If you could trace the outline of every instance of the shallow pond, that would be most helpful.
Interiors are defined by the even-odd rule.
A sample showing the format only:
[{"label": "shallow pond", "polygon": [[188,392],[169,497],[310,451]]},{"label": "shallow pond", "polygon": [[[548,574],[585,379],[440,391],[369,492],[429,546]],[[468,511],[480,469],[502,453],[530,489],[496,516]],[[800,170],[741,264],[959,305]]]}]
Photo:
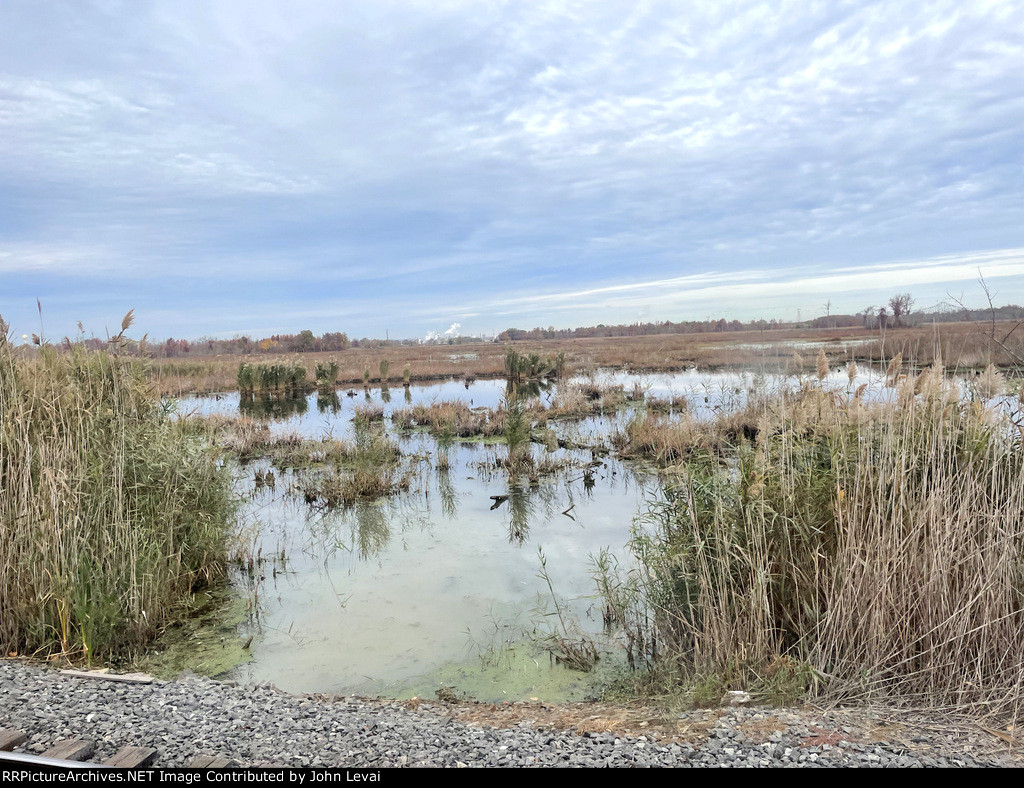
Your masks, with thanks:
[{"label": "shallow pond", "polygon": [[[271,682],[288,691],[395,695],[428,694],[445,685],[484,699],[540,698],[556,700],[587,696],[586,677],[556,665],[522,644],[553,629],[555,600],[591,634],[601,632],[600,606],[594,598],[593,556],[606,547],[623,557],[634,520],[661,491],[657,477],[606,456],[588,480],[580,469],[595,458],[591,451],[560,449],[551,455],[574,462],[574,467],[541,479],[539,485],[513,484],[494,466],[506,447],[465,441],[443,449],[430,435],[415,433],[397,438],[403,454],[416,458],[411,489],[386,499],[327,512],[315,511],[287,491],[293,480],[291,473],[278,471],[274,487],[254,483],[254,475],[269,468],[260,462],[238,466],[238,488],[245,501],[240,528],[257,535],[255,551],[270,559],[251,578],[239,578],[239,587],[255,601],[256,614],[242,638],[252,635],[250,661],[233,669],[238,679]],[[314,394],[277,408],[272,429],[297,432],[307,437],[351,437],[355,408],[371,404],[390,414],[397,407],[459,398],[474,407],[497,408],[505,393],[504,380],[479,380],[467,386],[461,381],[370,389],[339,389],[335,395]],[[698,418],[743,405],[751,388],[794,387],[795,378],[765,378],[754,373],[690,373],[669,374],[601,373],[595,382],[645,391],[647,397],[684,396]],[[575,422],[551,423],[560,436],[582,444],[605,443],[614,428],[630,417],[629,406]],[[238,393],[188,399],[179,403],[180,412],[238,414]],[[869,383],[874,396],[884,396],[878,372],[864,371],[850,384],[844,369],[830,374],[828,384],[841,389]],[[448,454],[449,470],[439,471],[435,461],[442,450]],[[553,389],[535,392],[543,400],[554,397]],[[497,506],[492,496],[508,496]]]}]

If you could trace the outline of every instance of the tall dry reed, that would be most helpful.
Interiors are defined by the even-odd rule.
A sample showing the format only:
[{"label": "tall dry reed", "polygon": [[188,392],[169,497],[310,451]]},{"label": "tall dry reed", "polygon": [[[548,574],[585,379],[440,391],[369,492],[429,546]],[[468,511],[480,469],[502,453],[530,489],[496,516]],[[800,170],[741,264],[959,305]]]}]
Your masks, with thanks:
[{"label": "tall dry reed", "polygon": [[194,590],[220,576],[225,560],[225,534],[231,509],[230,480],[216,458],[207,435],[189,423],[174,421],[158,407],[139,362],[75,348],[64,354],[44,345],[34,357],[20,356],[7,339],[5,325],[0,331],[0,649],[11,652],[84,658],[123,656],[149,640],[184,611]]},{"label": "tall dry reed", "polygon": [[609,612],[627,627],[631,662],[648,664],[652,675],[669,682],[766,692],[783,677],[794,688],[822,696],[965,708],[1018,717],[1024,682],[1024,456],[1019,411],[964,398],[938,368],[916,377],[900,376],[896,391],[886,402],[865,403],[862,397],[810,386],[796,398],[765,400],[753,441],[737,434],[732,460],[723,465],[720,453],[691,452],[683,474],[635,531],[632,546],[641,568],[627,576],[603,579]]}]

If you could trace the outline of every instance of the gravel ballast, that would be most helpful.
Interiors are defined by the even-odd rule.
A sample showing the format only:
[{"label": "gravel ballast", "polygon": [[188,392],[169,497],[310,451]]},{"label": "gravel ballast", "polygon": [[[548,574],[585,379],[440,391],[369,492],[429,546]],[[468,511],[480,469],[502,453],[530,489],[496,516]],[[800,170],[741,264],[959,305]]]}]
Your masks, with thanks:
[{"label": "gravel ballast", "polygon": [[[39,754],[60,739],[83,738],[95,740],[97,761],[129,744],[159,749],[156,766],[185,766],[201,754],[228,756],[243,766],[266,765],[293,767],[499,766],[668,767],[704,766],[733,767],[769,766],[962,767],[1010,765],[1014,762],[988,748],[970,748],[931,728],[924,732],[902,729],[901,741],[873,740],[847,718],[824,712],[743,708],[677,713],[673,735],[661,729],[638,735],[600,731],[584,732],[539,728],[529,704],[516,704],[514,725],[497,713],[494,722],[512,727],[492,727],[486,723],[488,704],[409,703],[352,697],[293,696],[268,687],[247,687],[191,676],[168,682],[133,684],[69,677],[47,667],[15,661],[0,661],[0,727],[23,729],[30,737],[23,751]],[[459,721],[476,708],[481,712],[473,722]]]}]

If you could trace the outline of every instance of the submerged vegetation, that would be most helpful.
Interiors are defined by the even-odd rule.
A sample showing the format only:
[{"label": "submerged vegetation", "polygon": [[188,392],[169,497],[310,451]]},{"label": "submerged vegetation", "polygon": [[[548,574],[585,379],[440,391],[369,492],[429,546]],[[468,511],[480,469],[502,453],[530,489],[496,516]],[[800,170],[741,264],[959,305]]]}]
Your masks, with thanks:
[{"label": "submerged vegetation", "polygon": [[[243,418],[209,418],[205,420],[217,433],[222,446],[244,463],[261,459],[280,471],[292,471],[297,481],[288,491],[320,509],[349,506],[360,500],[372,500],[409,489],[412,476],[411,467],[402,464],[402,454],[380,423],[384,412],[378,408],[359,408],[354,421],[354,439],[349,441],[328,437],[318,440],[309,440],[294,432],[275,431],[266,422]],[[256,486],[274,486],[272,471],[256,470]]]},{"label": "submerged vegetation", "polygon": [[[8,340],[6,325],[0,325],[0,611],[0,647],[7,653],[62,656],[87,661],[125,657],[154,638],[166,626],[186,616],[193,592],[220,579],[227,559],[226,537],[232,514],[229,471],[220,466],[208,433],[193,423],[170,419],[153,398],[142,363],[105,352],[74,348],[68,353],[43,345],[33,357],[19,355]],[[132,322],[126,316],[121,335]]]}]

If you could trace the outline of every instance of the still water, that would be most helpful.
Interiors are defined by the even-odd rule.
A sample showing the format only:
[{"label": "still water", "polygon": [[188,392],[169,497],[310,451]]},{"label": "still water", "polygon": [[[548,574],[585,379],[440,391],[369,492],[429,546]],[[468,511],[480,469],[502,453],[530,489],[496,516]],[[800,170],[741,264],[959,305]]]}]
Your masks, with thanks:
[{"label": "still water", "polygon": [[[255,577],[238,580],[244,594],[257,595],[257,613],[243,637],[251,636],[251,660],[233,670],[238,679],[256,682],[270,681],[286,691],[396,695],[426,694],[449,684],[485,700],[538,696],[550,700],[584,697],[586,681],[521,644],[553,629],[555,599],[590,634],[601,632],[600,606],[594,597],[593,556],[606,547],[623,559],[635,518],[661,495],[656,476],[606,456],[588,480],[581,468],[595,459],[589,450],[558,449],[551,456],[575,461],[575,466],[530,485],[526,480],[514,485],[493,463],[505,454],[505,446],[468,441],[445,448],[425,433],[395,437],[416,468],[409,492],[328,512],[315,511],[287,491],[294,478],[278,470],[274,487],[254,484],[254,475],[270,467],[259,462],[238,466],[237,485],[245,502],[239,528],[254,535],[257,552],[278,558],[265,562]],[[474,407],[498,407],[505,393],[504,380],[479,380],[467,387],[461,380],[373,390],[339,388],[335,395],[311,394],[269,414],[273,430],[296,432],[308,438],[350,438],[356,407],[383,407],[388,428],[392,410],[414,404],[459,399]],[[601,374],[596,383],[642,389],[647,397],[684,396],[697,418],[743,405],[751,388],[793,387],[793,378],[762,378],[753,373],[691,373],[642,376],[623,373]],[[603,443],[632,413],[628,406],[579,421],[552,424],[559,436],[583,444]],[[237,414],[240,406],[237,393],[182,400],[179,412]],[[878,374],[865,370],[851,384],[867,383],[882,397]],[[841,389],[849,385],[844,369],[831,374],[829,384]],[[440,452],[447,451],[451,467],[440,472],[434,462]],[[543,402],[556,395],[550,390],[536,392]],[[509,496],[497,506],[492,496]]]}]

